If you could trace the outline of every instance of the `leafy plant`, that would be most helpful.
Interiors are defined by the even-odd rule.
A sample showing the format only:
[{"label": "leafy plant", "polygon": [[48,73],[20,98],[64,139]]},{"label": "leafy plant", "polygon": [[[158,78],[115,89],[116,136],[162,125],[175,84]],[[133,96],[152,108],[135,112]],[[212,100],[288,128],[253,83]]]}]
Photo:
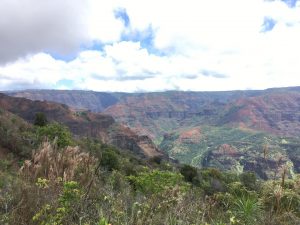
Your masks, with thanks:
[{"label": "leafy plant", "polygon": [[38,138],[42,141],[43,137],[47,137],[50,142],[52,142],[56,139],[56,143],[59,148],[63,148],[72,144],[73,143],[72,138],[72,136],[68,128],[65,126],[56,122],[48,124],[46,126],[38,127],[37,130],[37,134]]},{"label": "leafy plant", "polygon": [[107,148],[102,152],[102,156],[100,161],[100,165],[104,168],[109,171],[116,170],[119,168],[119,160],[118,156],[115,151],[111,148]]},{"label": "leafy plant", "polygon": [[261,204],[256,197],[249,195],[247,196],[243,196],[239,198],[236,199],[234,205],[234,213],[239,220],[243,222],[242,223],[246,225],[249,224],[258,224],[262,215],[262,208]]},{"label": "leafy plant", "polygon": [[140,173],[136,176],[129,176],[128,179],[133,185],[135,189],[144,193],[159,193],[167,189],[172,188],[176,186],[179,186],[182,190],[186,190],[188,188],[188,184],[183,181],[183,176],[180,174],[172,172],[166,171],[152,170],[154,171]]}]

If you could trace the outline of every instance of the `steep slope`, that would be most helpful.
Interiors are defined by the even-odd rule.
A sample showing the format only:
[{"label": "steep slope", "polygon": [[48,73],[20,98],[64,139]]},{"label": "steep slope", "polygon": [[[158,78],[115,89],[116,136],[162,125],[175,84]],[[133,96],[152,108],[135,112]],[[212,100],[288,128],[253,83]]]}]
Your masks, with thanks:
[{"label": "steep slope", "polygon": [[298,155],[300,152],[300,141],[296,138],[290,138],[274,136],[266,133],[243,129],[226,127],[206,126],[206,125],[192,128],[183,128],[164,136],[159,148],[164,149],[172,158],[178,159],[183,163],[190,164],[197,167],[216,167],[223,170],[230,170],[239,173],[242,171],[254,171],[262,178],[272,178],[279,175],[278,171],[280,171],[284,166],[288,166],[290,170],[300,171],[300,163]]},{"label": "steep slope", "polygon": [[[198,93],[184,94],[179,93],[149,94],[138,96],[127,96],[126,100],[121,101],[105,110],[116,118],[139,132],[145,133],[154,139],[158,145],[172,157],[184,163],[191,164],[198,167],[209,166],[217,167],[226,170],[240,170],[255,171],[260,177],[264,178],[276,176],[281,168],[286,165],[291,165],[296,171],[300,171],[300,165],[295,152],[299,152],[300,146],[296,138],[300,135],[299,111],[300,107],[300,93],[296,89],[274,89],[249,95],[231,95],[228,99],[225,91],[224,96],[202,96]],[[268,153],[263,152],[267,145]]]},{"label": "steep slope", "polygon": [[62,123],[69,127],[74,134],[80,136],[88,136],[101,139],[103,142],[115,145],[120,148],[129,150],[134,152],[134,153],[150,157],[158,155],[164,155],[155,146],[147,136],[139,136],[128,128],[115,122],[111,116],[83,111],[79,112],[73,111],[68,108],[68,106],[60,104],[43,101],[33,101],[23,98],[10,97],[0,93],[0,107],[5,109],[21,117],[30,122],[33,122],[36,112],[43,112],[50,121],[57,121]]},{"label": "steep slope", "polygon": [[19,117],[7,111],[0,107],[0,159],[4,158],[10,154],[12,154],[21,158],[25,157],[29,157],[31,154],[32,146],[30,142],[27,138],[27,131],[31,130],[32,126]]}]

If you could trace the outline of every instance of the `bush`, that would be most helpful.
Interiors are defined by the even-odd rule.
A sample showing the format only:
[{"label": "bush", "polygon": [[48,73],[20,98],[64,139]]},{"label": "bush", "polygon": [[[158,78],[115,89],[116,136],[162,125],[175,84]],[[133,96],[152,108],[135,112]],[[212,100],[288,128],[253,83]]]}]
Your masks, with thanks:
[{"label": "bush", "polygon": [[223,174],[218,169],[213,168],[209,168],[201,170],[200,171],[200,176],[201,178],[199,186],[204,190],[205,194],[210,195],[212,195],[217,192],[221,192],[225,191],[225,184]]},{"label": "bush", "polygon": [[102,142],[101,144],[100,140],[93,138],[85,137],[81,139],[80,138],[78,145],[79,143],[80,148],[86,151],[95,157],[99,159],[101,158],[101,154]]},{"label": "bush", "polygon": [[46,126],[48,122],[48,121],[45,114],[41,112],[39,112],[35,114],[34,125],[39,126]]},{"label": "bush", "polygon": [[185,189],[189,186],[183,180],[182,174],[166,171],[152,170],[154,171],[148,172],[143,172],[141,173],[136,176],[129,176],[128,178],[135,188],[137,190],[144,193],[159,193],[163,191],[168,189],[173,188],[177,185],[182,189]]},{"label": "bush", "polygon": [[251,172],[245,172],[240,175],[240,179],[242,183],[247,189],[252,190],[257,190],[258,188],[257,183],[257,179],[255,173]]},{"label": "bush", "polygon": [[112,150],[114,149],[107,148],[106,150],[102,152],[102,156],[100,162],[101,166],[107,170],[109,171],[118,170],[119,168],[119,161],[118,156],[115,151]]},{"label": "bush", "polygon": [[59,148],[63,148],[72,144],[72,136],[68,128],[63,125],[56,122],[37,128],[37,135],[39,140],[42,141],[43,138],[45,137],[49,138],[47,139],[52,142],[53,141],[56,139],[56,143]]},{"label": "bush", "polygon": [[180,168],[180,172],[183,176],[185,180],[186,181],[192,183],[195,178],[197,177],[198,173],[197,174],[197,169],[189,165],[184,165],[184,166]]},{"label": "bush", "polygon": [[160,156],[155,156],[151,158],[150,157],[150,162],[156,163],[156,164],[160,165],[162,161],[162,157]]}]

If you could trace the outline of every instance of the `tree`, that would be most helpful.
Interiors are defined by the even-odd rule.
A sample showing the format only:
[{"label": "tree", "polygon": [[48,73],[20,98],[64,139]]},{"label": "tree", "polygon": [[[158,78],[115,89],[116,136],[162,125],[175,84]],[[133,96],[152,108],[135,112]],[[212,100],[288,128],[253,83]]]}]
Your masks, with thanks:
[{"label": "tree", "polygon": [[42,126],[46,126],[48,122],[48,121],[45,114],[41,112],[39,112],[35,114],[34,125],[42,127]]},{"label": "tree", "polygon": [[112,150],[114,149],[107,148],[102,152],[102,156],[100,162],[101,166],[105,168],[106,170],[111,171],[119,169],[119,162],[118,155]]},{"label": "tree", "polygon": [[195,177],[196,178],[198,174],[197,172],[197,169],[189,165],[183,165],[180,170],[180,172],[183,176],[185,180],[186,181],[192,183]]}]

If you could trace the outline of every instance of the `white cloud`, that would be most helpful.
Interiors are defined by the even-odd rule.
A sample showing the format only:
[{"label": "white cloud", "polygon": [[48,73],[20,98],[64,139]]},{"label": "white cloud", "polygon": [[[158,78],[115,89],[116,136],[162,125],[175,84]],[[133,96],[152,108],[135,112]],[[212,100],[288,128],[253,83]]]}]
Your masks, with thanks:
[{"label": "white cloud", "polygon": [[45,50],[50,51],[56,51],[62,53],[72,52],[75,49],[79,47],[81,42],[87,40],[86,31],[81,23],[83,15],[77,12],[82,8],[86,8],[84,1],[78,0],[73,1],[69,0],[63,1],[56,0],[48,1],[24,0],[0,0],[0,63],[4,63],[18,58],[27,54]]},{"label": "white cloud", "polygon": [[83,46],[88,46],[95,42],[110,43],[119,40],[124,27],[121,21],[115,18],[113,13],[114,5],[101,0],[44,0],[40,1],[36,0],[0,0],[0,64],[6,63],[27,55],[44,51],[61,54],[74,54]]},{"label": "white cloud", "polygon": [[121,34],[124,30],[124,25],[121,20],[115,19],[114,12],[117,7],[118,9],[118,5],[115,1],[93,0],[88,0],[89,4],[89,9],[87,18],[87,22],[88,32],[90,39],[94,41],[98,41],[106,43],[111,43],[120,40]]},{"label": "white cloud", "polygon": [[[70,21],[74,15],[66,15],[55,20],[46,20],[47,16],[33,16],[34,20],[41,17],[41,22],[30,23],[26,12],[24,25],[29,26],[28,33],[19,31],[17,26],[12,30],[6,29],[7,37],[14,35],[10,45],[17,44],[23,34],[28,41],[21,41],[21,46],[26,45],[25,53],[47,50],[52,46],[54,50],[75,49],[75,45],[89,44],[93,42],[101,42],[104,50],[89,50],[81,51],[75,59],[69,62],[58,60],[45,53],[37,53],[4,66],[0,67],[0,89],[45,87],[50,88],[62,88],[60,81],[64,79],[71,80],[73,84],[72,88],[79,88],[106,91],[153,91],[174,89],[189,90],[202,90],[259,89],[278,86],[300,85],[300,11],[300,5],[294,8],[290,8],[281,1],[245,0],[214,0],[210,1],[198,0],[189,0],[139,1],[131,0],[123,1],[119,0],[111,1],[89,0],[85,5],[82,0],[73,1],[73,13],[78,12],[81,16],[78,20]],[[122,41],[122,33],[141,32],[147,29],[151,26],[153,33],[153,44],[156,50],[149,51],[146,46],[134,41]],[[32,30],[43,26],[48,21],[53,22],[53,30],[59,30],[61,35],[57,39],[52,35],[51,30],[43,35],[28,35]],[[127,13],[130,20],[129,27],[124,27],[124,23],[120,20],[115,18],[114,13],[117,8],[123,8]],[[262,25],[266,16],[277,22],[273,29],[267,33],[262,33]],[[54,8],[57,3],[53,0],[52,11],[47,11],[50,16],[65,14],[66,10]],[[62,30],[68,26],[74,26],[72,36]],[[15,56],[23,55],[21,48],[21,53],[10,53]],[[65,24],[61,19],[65,17],[69,18]],[[6,43],[2,41],[0,36],[0,47]],[[37,47],[29,43],[37,41]],[[4,0],[5,4],[12,2],[19,2]],[[1,34],[4,26],[0,23]],[[29,3],[35,0],[23,0]],[[66,1],[60,4],[72,4]],[[41,9],[41,14],[47,12]],[[84,7],[79,10],[78,6]],[[1,55],[7,58],[6,54]],[[70,41],[70,46],[66,42]]]}]

